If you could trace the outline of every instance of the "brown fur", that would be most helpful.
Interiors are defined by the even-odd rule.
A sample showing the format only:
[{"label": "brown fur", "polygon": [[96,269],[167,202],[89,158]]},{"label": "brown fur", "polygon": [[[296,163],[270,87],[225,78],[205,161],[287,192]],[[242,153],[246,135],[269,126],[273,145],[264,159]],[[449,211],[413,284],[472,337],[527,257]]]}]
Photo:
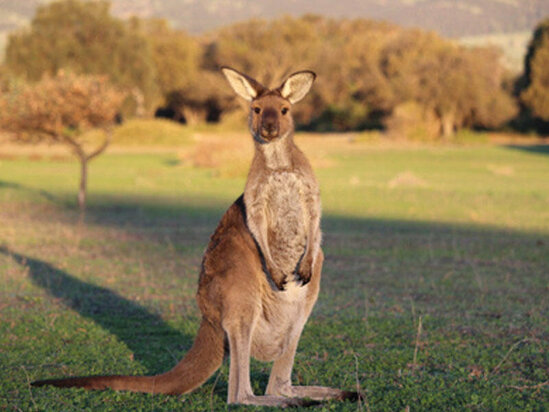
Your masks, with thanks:
[{"label": "brown fur", "polygon": [[[291,386],[291,371],[299,338],[318,296],[323,258],[320,246],[320,202],[318,185],[308,160],[293,142],[293,122],[290,111],[292,103],[301,99],[309,89],[314,79],[313,72],[298,72],[291,76],[277,90],[268,90],[254,80],[232,69],[224,68],[224,73],[237,93],[250,101],[250,129],[254,138],[255,152],[244,193],[226,212],[211,238],[203,259],[197,296],[197,300],[203,319],[194,345],[178,365],[165,374],[150,377],[112,376],[57,379],[34,382],[34,387],[49,384],[62,387],[83,387],[89,389],[111,389],[170,394],[186,393],[201,385],[222,364],[224,348],[228,343],[230,358],[228,403],[280,406],[303,405],[310,403],[300,398],[310,398],[315,400],[356,398],[358,393],[317,386]],[[257,396],[252,393],[249,372],[249,361],[251,356],[263,361],[274,361],[265,396]]]}]

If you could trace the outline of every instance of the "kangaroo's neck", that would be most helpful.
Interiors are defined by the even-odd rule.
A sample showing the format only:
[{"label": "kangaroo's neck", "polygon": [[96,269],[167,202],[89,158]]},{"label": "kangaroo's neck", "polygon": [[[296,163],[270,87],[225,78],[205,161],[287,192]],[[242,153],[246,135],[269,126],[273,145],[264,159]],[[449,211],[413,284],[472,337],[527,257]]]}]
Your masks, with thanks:
[{"label": "kangaroo's neck", "polygon": [[264,163],[267,168],[273,170],[288,169],[292,167],[292,154],[295,147],[293,140],[293,133],[271,142],[263,144],[255,142],[255,157],[263,163]]}]

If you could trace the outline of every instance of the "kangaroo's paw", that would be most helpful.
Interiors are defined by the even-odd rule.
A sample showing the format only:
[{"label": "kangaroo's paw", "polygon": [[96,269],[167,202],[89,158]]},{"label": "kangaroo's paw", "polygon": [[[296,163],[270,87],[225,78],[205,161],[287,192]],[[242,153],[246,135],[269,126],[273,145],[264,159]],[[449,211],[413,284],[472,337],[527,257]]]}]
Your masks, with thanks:
[{"label": "kangaroo's paw", "polygon": [[308,283],[311,279],[312,275],[312,258],[309,258],[309,256],[305,256],[299,265],[297,269],[294,274],[297,281],[299,281],[304,285]]}]

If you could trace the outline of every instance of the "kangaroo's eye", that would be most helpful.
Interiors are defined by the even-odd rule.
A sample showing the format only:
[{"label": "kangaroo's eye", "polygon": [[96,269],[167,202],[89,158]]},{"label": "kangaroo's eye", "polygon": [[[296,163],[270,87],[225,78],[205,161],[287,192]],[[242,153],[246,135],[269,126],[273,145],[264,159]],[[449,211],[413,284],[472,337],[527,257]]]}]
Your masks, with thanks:
[{"label": "kangaroo's eye", "polygon": [[259,114],[261,112],[261,108],[257,107],[254,107],[253,109],[256,114]]},{"label": "kangaroo's eye", "polygon": [[283,107],[281,111],[282,115],[283,115],[287,114],[289,110],[289,109],[285,107],[284,108]]}]

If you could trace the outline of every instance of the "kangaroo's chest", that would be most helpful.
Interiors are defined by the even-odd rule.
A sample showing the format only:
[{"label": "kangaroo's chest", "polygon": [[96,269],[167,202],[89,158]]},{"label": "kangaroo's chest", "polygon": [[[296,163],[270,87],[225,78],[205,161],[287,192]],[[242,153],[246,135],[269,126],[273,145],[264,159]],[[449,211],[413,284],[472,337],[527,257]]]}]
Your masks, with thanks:
[{"label": "kangaroo's chest", "polygon": [[267,223],[267,239],[274,262],[287,274],[292,273],[305,250],[307,239],[307,229],[309,225],[309,214],[307,210],[306,199],[308,195],[308,189],[298,174],[290,172],[276,172],[269,175],[264,190],[265,199],[263,212]]}]

